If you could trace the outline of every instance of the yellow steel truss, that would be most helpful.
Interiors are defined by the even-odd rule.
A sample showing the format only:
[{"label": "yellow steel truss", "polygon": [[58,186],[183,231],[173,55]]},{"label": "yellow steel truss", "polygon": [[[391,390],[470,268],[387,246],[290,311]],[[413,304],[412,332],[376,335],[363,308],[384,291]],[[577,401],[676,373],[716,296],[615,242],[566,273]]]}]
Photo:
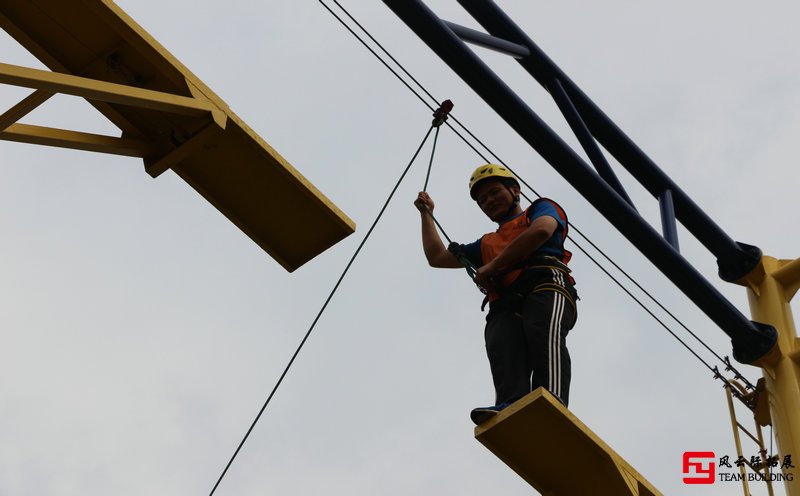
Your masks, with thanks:
[{"label": "yellow steel truss", "polygon": [[[795,462],[800,459],[800,344],[794,322],[790,302],[800,287],[800,259],[784,260],[763,256],[760,265],[738,283],[748,288],[748,298],[753,320],[774,326],[778,333],[778,341],[771,351],[756,364],[762,368],[767,395],[770,415],[780,456],[790,456]],[[782,467],[786,476],[785,485],[788,496],[800,496],[800,474],[797,467]]]},{"label": "yellow steel truss", "polygon": [[[750,490],[745,466],[749,466],[756,473],[763,474],[769,496],[774,495],[771,479],[770,467],[767,461],[770,454],[766,449],[761,425],[768,425],[769,419],[760,419],[759,415],[763,416],[759,410],[764,391],[762,379],[754,392],[749,392],[735,380],[725,380],[725,388],[727,402],[729,410],[737,457],[743,460],[743,464],[737,464],[740,472],[744,496],[752,496]],[[732,388],[737,389],[740,396],[753,407],[755,424],[755,435],[738,421],[734,405]],[[758,466],[752,464],[744,455],[740,433],[746,434],[758,447],[758,452],[763,463]]]},{"label": "yellow steel truss", "polygon": [[[110,0],[0,0],[0,26],[53,72],[0,63],[0,83],[34,89],[30,95],[0,115],[0,140],[53,146],[143,158],[146,172],[154,178],[171,168],[290,272],[354,231],[355,224],[237,116],[217,96]],[[107,136],[19,123],[22,118],[56,94],[73,95],[84,98],[121,130],[121,136]]]}]

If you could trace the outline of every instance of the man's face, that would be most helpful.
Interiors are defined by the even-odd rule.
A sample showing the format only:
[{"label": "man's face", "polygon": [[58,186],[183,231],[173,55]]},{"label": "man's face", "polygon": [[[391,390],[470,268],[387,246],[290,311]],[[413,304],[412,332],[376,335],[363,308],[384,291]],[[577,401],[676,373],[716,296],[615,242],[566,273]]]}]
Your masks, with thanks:
[{"label": "man's face", "polygon": [[499,181],[486,181],[479,183],[476,187],[475,194],[476,202],[483,212],[493,221],[498,222],[504,219],[515,204],[512,192],[503,184]]}]

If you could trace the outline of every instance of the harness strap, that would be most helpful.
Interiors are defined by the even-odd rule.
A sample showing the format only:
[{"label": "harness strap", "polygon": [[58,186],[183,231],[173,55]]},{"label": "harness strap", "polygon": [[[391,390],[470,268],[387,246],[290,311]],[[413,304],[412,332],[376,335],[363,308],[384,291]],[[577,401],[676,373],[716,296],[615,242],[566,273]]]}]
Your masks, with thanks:
[{"label": "harness strap", "polygon": [[[553,269],[558,270],[566,274],[570,274],[571,270],[566,264],[554,257],[547,255],[541,255],[532,259],[524,260],[511,267],[499,272],[494,276],[500,278],[513,271],[519,270],[523,271],[541,269]],[[573,284],[571,276],[569,276]]]},{"label": "harness strap", "polygon": [[562,286],[558,284],[550,283],[543,283],[534,287],[531,293],[535,293],[548,291],[557,292],[563,295],[570,303],[576,310],[576,304],[574,299],[572,295]]},{"label": "harness strap", "polygon": [[[536,284],[531,290],[519,289],[515,288],[513,284],[500,292],[500,299],[496,301],[522,300],[528,294],[549,291],[557,292],[563,295],[570,303],[575,311],[577,311],[575,298],[566,287],[558,283],[550,282],[543,282]],[[572,278],[569,274],[569,269],[549,265],[534,266],[539,269],[554,269],[565,273],[569,279],[570,284],[574,284]],[[481,305],[481,311],[485,311],[485,307],[489,302],[489,298],[487,294],[484,298]],[[524,277],[524,272],[519,276]]]}]

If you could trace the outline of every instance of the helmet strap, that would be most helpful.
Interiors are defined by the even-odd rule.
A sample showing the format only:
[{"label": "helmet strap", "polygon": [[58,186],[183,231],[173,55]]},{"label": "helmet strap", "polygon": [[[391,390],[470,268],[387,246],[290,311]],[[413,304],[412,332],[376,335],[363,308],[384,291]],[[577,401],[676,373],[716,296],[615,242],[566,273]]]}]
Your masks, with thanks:
[{"label": "helmet strap", "polygon": [[512,198],[513,202],[508,211],[505,218],[511,217],[515,212],[520,203],[520,195],[515,193],[509,185],[504,182],[504,185],[510,194]]}]

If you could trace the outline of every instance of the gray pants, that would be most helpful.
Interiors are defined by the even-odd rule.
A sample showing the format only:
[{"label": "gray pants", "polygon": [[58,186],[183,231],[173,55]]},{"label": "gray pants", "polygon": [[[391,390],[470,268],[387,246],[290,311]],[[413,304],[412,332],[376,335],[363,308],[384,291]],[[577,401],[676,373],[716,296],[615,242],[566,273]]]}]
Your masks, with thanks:
[{"label": "gray pants", "polygon": [[496,404],[511,403],[541,386],[546,388],[564,404],[568,404],[571,373],[571,362],[565,339],[576,320],[574,302],[577,298],[572,287],[568,285],[567,291],[574,296],[572,301],[560,292],[547,290],[527,294],[521,301],[510,306],[499,300],[493,303],[487,318],[485,333],[486,348],[496,392]]}]

